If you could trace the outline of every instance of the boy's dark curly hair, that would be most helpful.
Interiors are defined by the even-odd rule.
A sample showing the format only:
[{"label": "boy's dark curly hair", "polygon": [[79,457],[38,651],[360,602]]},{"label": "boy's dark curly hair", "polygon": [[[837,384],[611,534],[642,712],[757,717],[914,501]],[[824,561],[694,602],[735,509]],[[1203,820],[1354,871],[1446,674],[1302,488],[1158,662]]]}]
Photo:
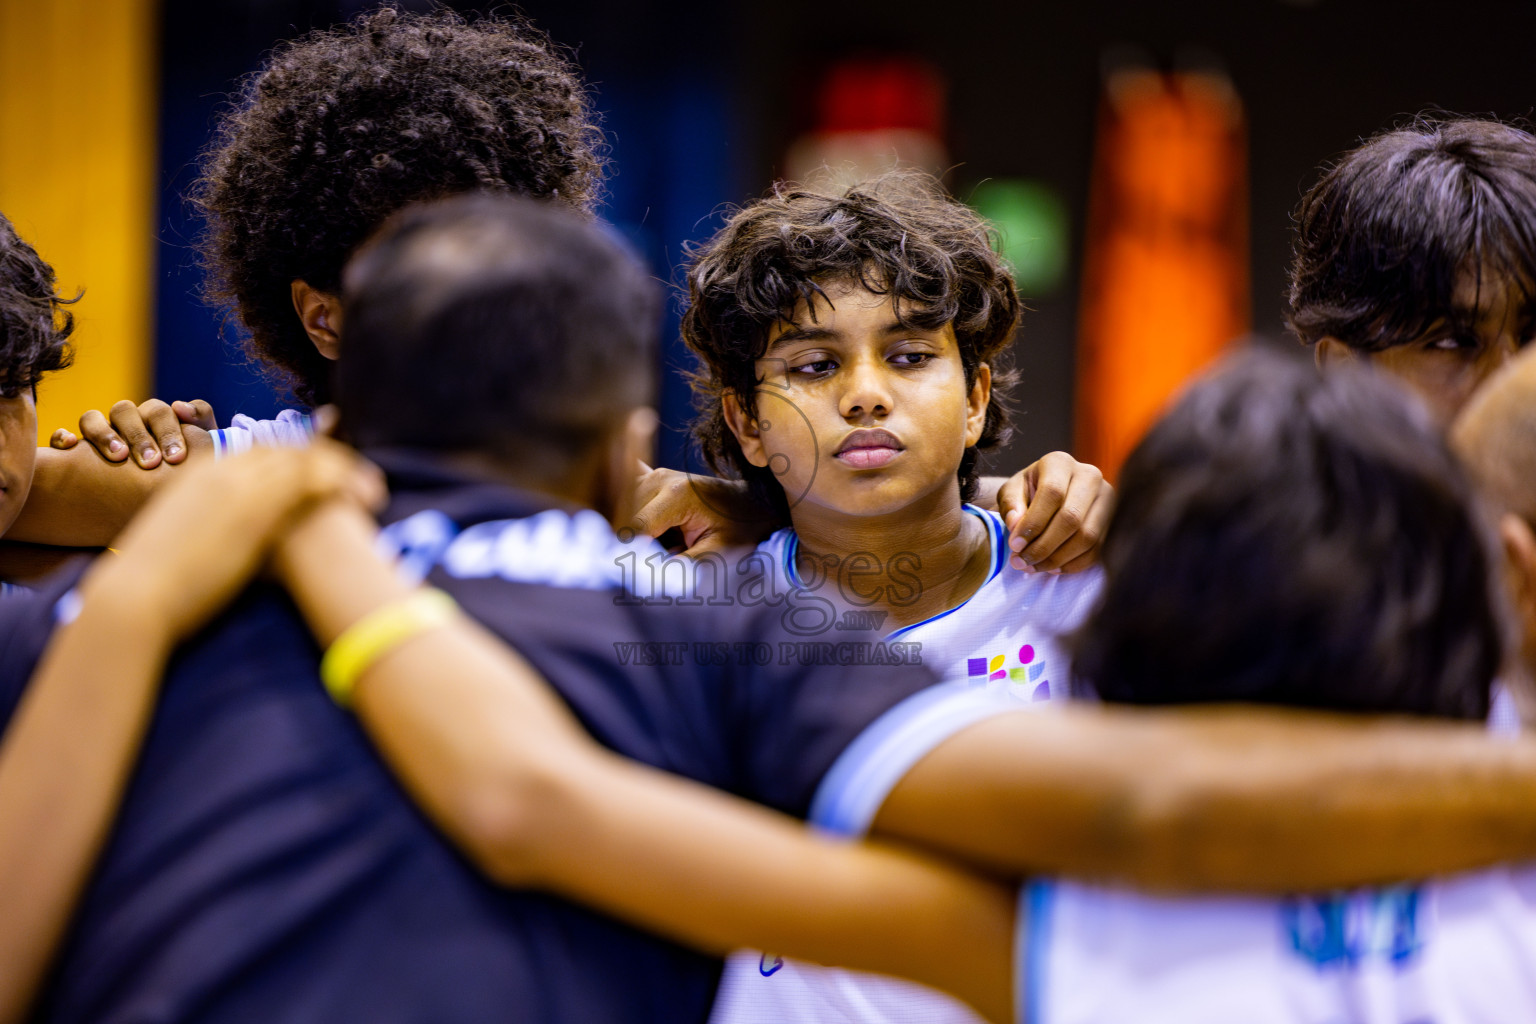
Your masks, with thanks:
[{"label": "boy's dark curly hair", "polygon": [[74,328],[74,316],[64,307],[80,298],[65,299],[56,295],[54,271],[29,244],[18,236],[9,220],[0,214],[0,395],[10,399],[35,387],[44,374],[68,367],[73,356],[67,341]]},{"label": "boy's dark curly hair", "polygon": [[727,391],[736,395],[749,415],[756,416],[757,360],[765,353],[771,326],[788,320],[801,301],[812,307],[827,283],[851,279],[874,293],[894,295],[898,318],[920,329],[953,325],[968,385],[983,362],[992,368],[992,396],[980,441],[966,452],[958,469],[963,498],[975,494],[978,453],[1004,442],[1009,434],[1007,395],[1017,376],[1006,364],[1007,350],[1019,322],[1021,305],[1007,262],[999,254],[996,233],[974,211],[947,195],[936,180],[922,172],[898,169],[836,194],[780,184],[764,197],[738,210],[712,239],[691,251],[687,269],[688,307],[682,319],[682,338],[705,365],[692,379],[700,410],[693,433],[712,470],[744,478],[757,500],[787,516],[787,498],[771,470],[749,464],[724,418],[720,399]]},{"label": "boy's dark curly hair", "polygon": [[1377,351],[1415,341],[1443,323],[1454,337],[1471,333],[1470,311],[1456,309],[1451,300],[1462,275],[1504,275],[1530,299],[1536,294],[1536,137],[1521,129],[1488,119],[1419,119],[1408,126],[1381,133],[1340,158],[1303,197],[1295,216],[1296,238],[1289,293],[1288,324],[1307,345],[1329,335],[1360,351]]},{"label": "boy's dark curly hair", "polygon": [[585,210],[600,190],[604,155],[586,90],[570,57],[522,18],[487,18],[470,23],[448,10],[422,14],[385,7],[339,28],[317,31],[278,47],[260,70],[245,83],[240,100],[223,118],[191,198],[209,220],[201,251],[209,274],[208,297],[232,309],[250,335],[249,350],[311,405],[329,400],[331,368],[306,335],[292,307],[291,282],[297,278],[324,292],[339,292],[345,260],[390,214],[414,201],[479,190],[553,198]]}]

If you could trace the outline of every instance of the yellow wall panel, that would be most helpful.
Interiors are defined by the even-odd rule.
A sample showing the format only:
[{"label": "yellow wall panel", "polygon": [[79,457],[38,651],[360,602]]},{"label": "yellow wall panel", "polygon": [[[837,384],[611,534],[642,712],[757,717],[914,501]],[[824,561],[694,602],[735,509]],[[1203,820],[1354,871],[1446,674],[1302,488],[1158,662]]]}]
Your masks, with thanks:
[{"label": "yellow wall panel", "polygon": [[73,426],[80,413],[125,397],[146,398],[151,377],[152,343],[157,75],[156,30],[157,4],[152,0],[0,0],[0,209],[55,268],[62,293],[85,289],[76,310],[75,365],[41,385],[39,408],[40,441],[58,426]]}]

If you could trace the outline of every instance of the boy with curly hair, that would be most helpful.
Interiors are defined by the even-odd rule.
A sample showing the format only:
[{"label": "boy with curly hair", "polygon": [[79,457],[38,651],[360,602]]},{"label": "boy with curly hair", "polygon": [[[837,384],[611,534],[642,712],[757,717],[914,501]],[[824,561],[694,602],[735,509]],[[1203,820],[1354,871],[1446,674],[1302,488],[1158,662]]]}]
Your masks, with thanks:
[{"label": "boy with curly hair", "polygon": [[[740,569],[774,600],[786,600],[785,627],[811,639],[803,646],[812,657],[852,621],[879,623],[888,640],[919,649],[921,662],[953,684],[1005,691],[1024,704],[1064,698],[1072,685],[1062,638],[1082,621],[1098,590],[1099,572],[1063,575],[1008,572],[1010,533],[1000,516],[967,503],[976,491],[978,455],[1006,438],[1009,418],[1003,394],[1016,378],[1005,361],[1021,312],[1015,286],[988,225],[925,174],[895,172],[838,193],[782,188],[739,210],[716,236],[693,254],[683,336],[704,364],[695,381],[704,408],[695,433],[712,468],[743,479],[760,500],[779,509],[793,524],[763,542]],[[868,1010],[848,1019],[973,1019],[962,1006],[905,984],[791,963],[772,968],[756,954],[736,955],[729,969],[716,1018],[728,1021],[821,1019],[850,1000]]]},{"label": "boy with curly hair", "polygon": [[[1009,431],[1005,391],[1017,379],[1006,358],[1021,312],[1014,284],[988,225],[926,175],[901,170],[834,194],[782,188],[738,211],[715,237],[693,253],[682,335],[704,364],[694,381],[704,407],[695,432],[712,469],[744,480],[759,500],[780,510],[793,524],[764,543],[759,552],[793,589],[825,589],[830,603],[882,611],[903,635],[966,605],[968,619],[994,595],[1012,606],[1021,603],[1050,619],[1092,592],[1092,578],[1000,576],[1009,553],[999,517],[966,504],[976,493],[979,453],[1004,441]],[[1029,671],[1027,695],[1045,697],[1052,691]],[[983,674],[967,661],[957,665],[963,676],[991,677],[996,665]],[[1061,673],[1053,685],[1058,695],[1068,680]]]}]

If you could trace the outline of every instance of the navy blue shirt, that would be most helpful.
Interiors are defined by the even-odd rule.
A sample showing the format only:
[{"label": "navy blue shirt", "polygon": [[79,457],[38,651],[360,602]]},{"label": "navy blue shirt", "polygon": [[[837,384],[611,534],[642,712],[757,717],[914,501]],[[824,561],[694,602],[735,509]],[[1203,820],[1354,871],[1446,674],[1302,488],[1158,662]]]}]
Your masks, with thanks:
[{"label": "navy blue shirt", "polygon": [[[352,716],[331,704],[317,678],[318,650],[284,593],[258,584],[176,655],[118,819],[35,1016],[53,1022],[239,1021],[270,1022],[681,1022],[706,1020],[721,963],[549,895],[501,889],[485,881],[423,818],[376,755]],[[780,608],[771,604],[639,601],[615,586],[626,550],[587,513],[559,510],[512,489],[451,474],[410,453],[383,453],[394,494],[386,535],[470,613],[516,646],[545,675],[600,743],[626,755],[804,817],[827,768],[880,715],[931,684],[927,670],[910,665],[807,665],[781,655]],[[81,572],[75,568],[25,597],[0,604],[0,723],[8,721],[53,628],[56,604]]]}]

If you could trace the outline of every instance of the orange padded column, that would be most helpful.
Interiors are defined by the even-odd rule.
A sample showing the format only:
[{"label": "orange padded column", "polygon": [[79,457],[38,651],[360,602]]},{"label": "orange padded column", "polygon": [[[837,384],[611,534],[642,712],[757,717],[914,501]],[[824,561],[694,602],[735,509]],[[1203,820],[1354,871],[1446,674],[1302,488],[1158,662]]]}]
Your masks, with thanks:
[{"label": "orange padded column", "polygon": [[1110,77],[1101,107],[1090,200],[1079,336],[1075,455],[1102,467],[1111,476],[1184,381],[1215,359],[1232,340],[1246,333],[1249,325],[1246,142],[1240,102],[1225,77],[1212,74],[1165,75],[1137,69]]},{"label": "orange padded column", "polygon": [[157,71],[156,38],[157,4],[149,0],[0,0],[0,209],[55,268],[62,292],[86,291],[77,307],[76,365],[41,386],[39,416],[40,441],[56,426],[73,426],[80,412],[127,397],[145,398],[150,379],[152,343]]}]

